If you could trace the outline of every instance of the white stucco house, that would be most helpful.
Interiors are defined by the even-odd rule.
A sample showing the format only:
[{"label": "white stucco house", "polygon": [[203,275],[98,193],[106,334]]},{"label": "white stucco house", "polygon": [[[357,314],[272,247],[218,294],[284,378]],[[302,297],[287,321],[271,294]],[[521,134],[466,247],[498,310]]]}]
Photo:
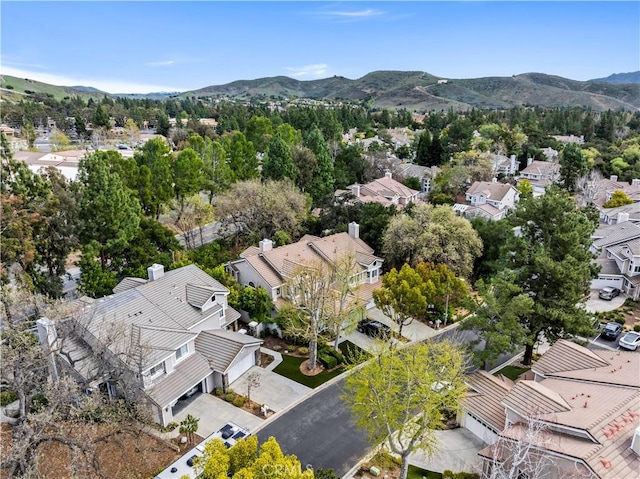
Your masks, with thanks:
[{"label": "white stucco house", "polygon": [[615,224],[604,226],[596,230],[593,236],[593,242],[590,249],[597,256],[596,263],[601,267],[597,278],[592,281],[591,289],[600,289],[606,287],[617,287],[634,300],[638,300],[640,296],[640,222],[630,222],[628,213],[619,213]]},{"label": "white stucco house", "polygon": [[271,240],[265,239],[260,242],[258,247],[253,246],[242,252],[239,259],[229,262],[225,267],[241,285],[253,287],[262,287],[268,292],[277,306],[287,300],[286,282],[303,267],[311,267],[321,262],[330,267],[346,255],[352,255],[355,259],[356,266],[351,279],[352,284],[359,285],[356,295],[368,307],[373,307],[372,291],[380,287],[383,259],[374,254],[374,250],[359,238],[359,225],[353,221],[349,226],[349,232],[339,233],[323,237],[306,235],[295,243],[274,248]]},{"label": "white stucco house", "polygon": [[261,340],[235,331],[240,314],[227,304],[229,290],[193,264],[166,273],[163,266],[155,264],[148,269],[148,278],[124,278],[114,289],[114,294],[100,299],[82,298],[76,302],[75,309],[67,321],[54,327],[45,317],[38,322],[41,342],[56,351],[56,361],[61,371],[68,371],[89,391],[99,391],[110,397],[122,396],[146,405],[153,418],[164,426],[173,420],[173,409],[184,396],[199,392],[208,393],[217,388],[225,389],[258,361]]},{"label": "white stucco house", "polygon": [[519,191],[511,185],[498,182],[495,178],[490,182],[474,182],[465,194],[466,204],[455,204],[453,209],[468,218],[480,217],[491,220],[498,220],[503,218],[509,210],[514,208],[519,200]]}]

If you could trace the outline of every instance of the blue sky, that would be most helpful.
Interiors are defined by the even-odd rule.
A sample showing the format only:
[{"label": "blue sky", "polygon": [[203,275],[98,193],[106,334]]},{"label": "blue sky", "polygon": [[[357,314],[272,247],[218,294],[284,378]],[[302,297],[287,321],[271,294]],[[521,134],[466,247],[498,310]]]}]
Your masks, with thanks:
[{"label": "blue sky", "polygon": [[640,2],[554,2],[463,1],[431,2],[384,2],[380,1],[320,2],[207,2],[38,2],[2,0],[1,11],[0,72],[60,85],[88,85],[113,93],[189,90],[244,79],[285,75],[305,81],[337,75],[356,79],[374,70],[403,70],[424,71],[446,78],[468,78],[540,72],[581,80],[640,70]]}]

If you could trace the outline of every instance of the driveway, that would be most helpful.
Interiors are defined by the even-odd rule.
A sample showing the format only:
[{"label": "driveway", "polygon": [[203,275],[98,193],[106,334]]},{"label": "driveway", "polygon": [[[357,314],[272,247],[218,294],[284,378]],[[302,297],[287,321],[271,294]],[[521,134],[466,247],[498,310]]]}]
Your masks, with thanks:
[{"label": "driveway", "polygon": [[591,290],[589,299],[587,299],[585,306],[588,311],[594,313],[602,312],[606,312],[614,310],[622,306],[626,299],[626,295],[622,294],[616,297],[611,300],[604,300],[600,299],[598,295],[600,290]]},{"label": "driveway", "polygon": [[250,395],[251,399],[261,404],[267,404],[270,410],[277,412],[285,409],[299,401],[312,392],[311,388],[298,383],[278,374],[258,366],[254,366],[229,386],[237,393],[247,396],[247,392],[248,376],[253,373],[257,373],[259,378],[259,386],[252,388]]},{"label": "driveway", "polygon": [[438,450],[431,459],[422,451],[417,451],[409,456],[409,463],[423,469],[441,473],[445,470],[451,470],[454,472],[476,472],[480,470],[481,466],[481,461],[477,453],[486,446],[483,441],[467,430],[463,428],[449,430],[435,431],[435,435],[438,443]]},{"label": "driveway", "polygon": [[264,419],[260,418],[208,393],[198,393],[184,403],[184,405],[178,413],[174,415],[174,421],[180,423],[189,414],[200,419],[197,434],[204,438],[217,431],[229,421],[253,431],[263,424]]}]

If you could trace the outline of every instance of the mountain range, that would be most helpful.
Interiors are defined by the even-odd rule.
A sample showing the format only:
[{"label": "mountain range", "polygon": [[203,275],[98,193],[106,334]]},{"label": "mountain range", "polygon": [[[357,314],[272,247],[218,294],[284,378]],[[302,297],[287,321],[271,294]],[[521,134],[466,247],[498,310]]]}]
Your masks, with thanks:
[{"label": "mountain range", "polygon": [[305,98],[319,100],[333,100],[364,101],[373,106],[385,108],[402,108],[421,111],[448,109],[465,110],[472,108],[494,108],[503,109],[518,105],[526,105],[546,107],[569,107],[580,106],[599,111],[610,109],[640,111],[640,72],[615,74],[603,79],[584,81],[578,81],[541,73],[528,73],[506,77],[487,77],[468,79],[448,79],[417,71],[376,71],[354,80],[339,76],[317,80],[303,81],[284,76],[270,77],[251,80],[241,80],[222,85],[215,85],[191,91],[179,93],[124,94],[112,95],[87,86],[77,87],[58,87],[34,81],[2,75],[0,82],[2,96],[38,92],[45,92],[59,98],[75,93],[82,97],[125,96],[132,98],[197,98],[214,97],[240,100]]}]

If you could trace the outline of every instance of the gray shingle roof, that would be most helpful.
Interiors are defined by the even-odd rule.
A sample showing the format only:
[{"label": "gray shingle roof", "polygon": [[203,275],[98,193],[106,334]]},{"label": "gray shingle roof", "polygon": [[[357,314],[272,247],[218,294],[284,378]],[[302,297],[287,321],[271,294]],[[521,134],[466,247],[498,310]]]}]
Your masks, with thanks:
[{"label": "gray shingle roof", "polygon": [[240,333],[223,330],[208,330],[200,333],[195,342],[196,351],[206,358],[207,358],[213,369],[223,374],[240,359],[245,356],[238,356],[242,349],[248,346],[254,346],[258,347],[262,342],[260,339]]},{"label": "gray shingle roof", "polygon": [[638,238],[640,238],[640,226],[630,222],[625,222],[609,226],[605,228],[598,229],[594,234],[598,239],[595,240],[593,244],[598,248],[606,247]]},{"label": "gray shingle roof", "polygon": [[196,353],[188,356],[177,364],[171,373],[163,377],[149,389],[145,392],[159,407],[164,407],[168,405],[212,373],[209,363],[202,355]]}]

